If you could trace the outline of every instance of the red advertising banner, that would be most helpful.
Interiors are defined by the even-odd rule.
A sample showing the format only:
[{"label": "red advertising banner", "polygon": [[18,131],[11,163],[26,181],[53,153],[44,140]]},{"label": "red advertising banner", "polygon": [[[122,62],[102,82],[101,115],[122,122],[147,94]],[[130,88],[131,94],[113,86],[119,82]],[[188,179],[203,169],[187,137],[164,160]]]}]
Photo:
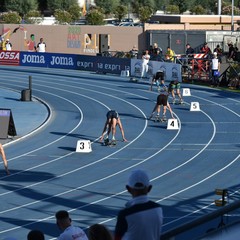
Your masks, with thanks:
[{"label": "red advertising banner", "polygon": [[0,51],[0,65],[11,65],[16,66],[20,65],[20,52],[18,51]]}]

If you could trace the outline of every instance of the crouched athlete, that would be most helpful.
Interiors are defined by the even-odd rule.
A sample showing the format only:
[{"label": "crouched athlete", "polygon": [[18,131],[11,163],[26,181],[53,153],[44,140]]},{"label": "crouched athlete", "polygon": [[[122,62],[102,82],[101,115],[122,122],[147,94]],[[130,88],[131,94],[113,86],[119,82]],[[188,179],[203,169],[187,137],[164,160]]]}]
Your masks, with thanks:
[{"label": "crouched athlete", "polygon": [[111,110],[107,112],[106,117],[107,118],[103,129],[102,135],[100,139],[102,142],[106,133],[106,137],[104,141],[107,144],[109,143],[109,136],[112,131],[112,138],[111,142],[112,144],[116,144],[116,138],[115,140],[116,130],[116,126],[118,126],[121,132],[123,141],[127,141],[124,134],[124,129],[123,129],[119,114],[118,113],[118,112],[114,110]]}]

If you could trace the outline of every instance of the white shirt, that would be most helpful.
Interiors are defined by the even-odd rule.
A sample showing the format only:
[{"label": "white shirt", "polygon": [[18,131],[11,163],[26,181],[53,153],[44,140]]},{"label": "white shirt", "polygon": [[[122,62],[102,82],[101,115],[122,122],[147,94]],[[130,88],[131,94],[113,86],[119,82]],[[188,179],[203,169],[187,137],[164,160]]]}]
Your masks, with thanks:
[{"label": "white shirt", "polygon": [[37,48],[38,48],[38,52],[45,52],[46,50],[46,46],[45,42],[40,43],[42,42],[38,43]]},{"label": "white shirt", "polygon": [[120,211],[117,220],[115,231],[116,236],[124,240],[158,240],[160,239],[163,220],[163,215],[161,206],[157,203],[150,201],[146,195],[142,195],[132,199],[126,204],[126,208]]},{"label": "white shirt", "polygon": [[88,240],[87,236],[86,235],[82,229],[78,227],[73,226],[69,226],[69,227],[65,229],[63,233],[58,237],[58,240]]},{"label": "white shirt", "polygon": [[9,42],[7,43],[6,43],[5,47],[6,45],[6,50],[9,51],[13,50],[12,49],[12,44]]},{"label": "white shirt", "polygon": [[212,70],[218,70],[218,64],[219,66],[218,58],[213,58],[212,61]]},{"label": "white shirt", "polygon": [[147,65],[149,61],[150,57],[150,55],[148,54],[142,56],[143,61],[143,65]]}]

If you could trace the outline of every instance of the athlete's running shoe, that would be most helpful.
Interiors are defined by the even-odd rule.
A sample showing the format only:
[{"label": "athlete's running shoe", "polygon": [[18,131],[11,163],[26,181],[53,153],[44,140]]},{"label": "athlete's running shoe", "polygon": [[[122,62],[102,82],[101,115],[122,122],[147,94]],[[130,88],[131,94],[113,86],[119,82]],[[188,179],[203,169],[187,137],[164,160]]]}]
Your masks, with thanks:
[{"label": "athlete's running shoe", "polygon": [[148,118],[148,120],[151,120],[152,119],[154,114],[151,114]]}]

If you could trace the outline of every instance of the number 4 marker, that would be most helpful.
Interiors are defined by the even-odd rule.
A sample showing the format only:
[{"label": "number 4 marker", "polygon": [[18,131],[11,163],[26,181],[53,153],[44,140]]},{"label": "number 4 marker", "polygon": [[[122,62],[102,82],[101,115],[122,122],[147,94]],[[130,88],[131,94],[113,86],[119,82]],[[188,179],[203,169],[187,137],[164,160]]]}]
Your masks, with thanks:
[{"label": "number 4 marker", "polygon": [[169,130],[174,130],[179,129],[178,123],[177,119],[168,119],[167,128]]}]

